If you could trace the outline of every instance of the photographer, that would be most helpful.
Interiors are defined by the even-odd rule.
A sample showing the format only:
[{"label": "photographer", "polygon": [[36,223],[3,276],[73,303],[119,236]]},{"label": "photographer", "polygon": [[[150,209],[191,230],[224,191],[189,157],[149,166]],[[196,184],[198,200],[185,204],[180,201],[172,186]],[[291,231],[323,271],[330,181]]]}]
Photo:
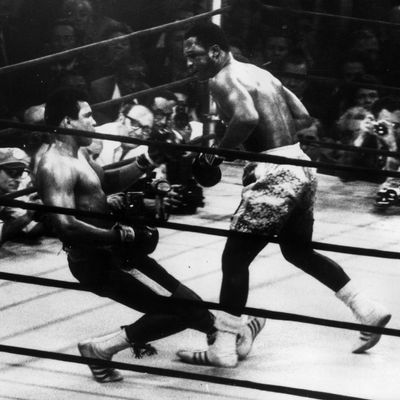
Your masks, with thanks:
[{"label": "photographer", "polygon": [[[361,148],[367,148],[379,150],[386,147],[382,139],[379,135],[379,126],[372,113],[363,107],[351,107],[340,117],[337,123],[339,138],[339,143],[354,146]],[[384,158],[373,154],[353,152],[341,150],[338,153],[338,164],[351,165],[358,167],[380,169],[384,166]],[[340,177],[347,179],[357,179],[371,181],[375,182],[379,177],[374,176],[369,173],[355,172],[341,172]]]},{"label": "photographer", "polygon": [[[164,166],[159,171],[158,176],[164,177],[171,183],[173,191],[176,195],[170,208],[170,212],[176,214],[192,214],[196,212],[197,207],[204,207],[204,200],[202,187],[197,184],[192,175],[192,167],[193,155],[185,153],[168,160]],[[188,112],[188,108],[186,103],[182,98],[169,91],[160,91],[155,93],[151,102],[151,108],[154,114],[154,121],[155,133],[159,132],[163,132],[182,143],[187,143],[191,142],[193,129]],[[156,141],[158,137],[152,136]]]},{"label": "photographer", "polygon": [[[78,218],[70,215],[52,214],[49,218],[68,255],[69,268],[76,279],[100,296],[104,296],[146,314],[136,322],[110,335],[78,344],[82,356],[110,360],[115,353],[131,346],[139,346],[149,341],[158,339],[190,327],[211,335],[216,330],[213,326],[214,318],[208,310],[192,306],[170,303],[164,296],[160,296],[159,288],[173,298],[200,300],[198,296],[172,276],[153,259],[148,256],[157,246],[158,236],[157,230],[141,224],[123,224],[91,218]],[[170,153],[151,148],[128,165],[117,169],[105,171],[88,157],[84,158],[77,151],[82,147],[90,145],[92,139],[81,136],[56,136],[48,151],[43,157],[38,167],[36,180],[38,192],[45,205],[71,208],[108,214],[113,202],[107,203],[106,194],[126,189],[141,176],[167,160]],[[46,105],[45,120],[48,125],[93,132],[95,123],[84,93],[71,89],[61,89],[49,98]],[[90,365],[93,376],[99,382],[121,381],[122,376],[114,369]],[[121,212],[121,203],[117,207]]]},{"label": "photographer", "polygon": [[[384,169],[391,171],[398,171],[400,167],[400,109],[400,98],[392,97],[384,97],[376,102],[373,106],[372,110],[378,123],[377,133],[387,149],[391,151],[399,154],[399,156],[395,156],[387,157],[385,161]],[[394,205],[400,205],[400,179],[395,177],[388,177],[381,185],[377,193],[376,204],[378,207],[385,208]]]}]

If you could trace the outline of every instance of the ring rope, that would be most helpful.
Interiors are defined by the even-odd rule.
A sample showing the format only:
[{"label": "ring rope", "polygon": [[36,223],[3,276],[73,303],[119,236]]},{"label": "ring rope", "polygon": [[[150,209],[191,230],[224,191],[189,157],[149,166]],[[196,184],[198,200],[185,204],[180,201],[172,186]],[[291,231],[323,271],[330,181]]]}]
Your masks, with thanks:
[{"label": "ring rope", "polygon": [[[279,75],[303,79],[318,82],[329,83],[339,85],[344,85],[354,87],[363,87],[372,89],[388,91],[398,93],[400,94],[400,87],[397,87],[379,84],[365,83],[355,81],[353,82],[346,82],[342,79],[331,77],[320,76],[312,74],[303,75],[295,73],[283,72]],[[94,110],[114,105],[150,94],[155,91],[160,90],[168,89],[185,85],[185,84],[198,81],[196,77],[192,76],[176,81],[135,92],[129,94],[115,99],[108,100],[90,105]]]},{"label": "ring rope", "polygon": [[[0,75],[51,61],[61,59],[69,55],[73,55],[95,47],[101,47],[127,39],[136,36],[142,36],[164,30],[170,30],[178,27],[181,25],[210,17],[210,16],[224,13],[231,8],[228,6],[181,20],[121,36],[103,41],[93,43],[57,53],[11,65],[0,68]],[[120,98],[101,102],[93,105],[93,109],[114,105],[144,95],[151,93],[153,90],[157,90],[170,88],[185,84],[197,80],[191,77],[185,79],[160,86],[156,88],[151,88],[124,96]],[[355,17],[345,17],[332,14],[318,13],[275,6],[262,5],[266,8],[277,11],[281,10],[295,13],[316,15],[348,19],[363,20]],[[336,83],[343,82],[339,79],[328,77],[321,77],[314,75],[309,75],[306,77],[312,81],[318,81]],[[400,92],[400,88],[383,85],[371,84],[367,84],[369,88],[387,90]],[[376,22],[383,23],[399,27],[400,24],[391,23],[383,21],[375,21]],[[354,86],[367,85],[353,82],[348,84]],[[296,76],[299,74],[284,73],[285,76]],[[374,20],[365,20],[374,22]]]},{"label": "ring rope", "polygon": [[[281,72],[279,76],[285,76],[308,80],[316,82],[329,83],[337,85],[352,87],[360,87],[391,92],[400,94],[400,87],[397,87],[379,84],[356,82],[346,82],[342,79],[331,77],[320,76],[312,74],[305,75],[293,73]],[[98,103],[93,104],[91,107],[96,110],[102,108],[115,105],[135,99],[159,90],[169,89],[185,85],[185,84],[199,81],[196,77],[192,76],[176,81],[135,92],[123,96],[119,98],[108,100]]]},{"label": "ring rope", "polygon": [[220,14],[229,9],[229,7],[225,7],[219,9],[199,14],[192,17],[146,29],[134,32],[114,38],[96,42],[64,51],[55,53],[34,59],[6,66],[0,68],[0,76],[9,73],[26,69],[38,65],[61,59],[62,59],[66,56],[70,56],[75,55],[84,51],[107,46],[125,40],[165,31],[172,30],[186,24],[211,17],[211,16]]},{"label": "ring rope", "polygon": [[[128,165],[133,162],[136,158],[137,157],[133,157],[133,158],[124,159],[124,160],[103,166],[103,170],[107,171],[113,169],[122,167]],[[194,145],[200,142],[210,140],[215,138],[215,134],[208,134],[210,135],[205,135],[194,139],[190,141],[189,142],[189,143]]]},{"label": "ring rope", "polygon": [[[387,91],[398,93],[400,94],[400,87],[397,87],[379,84],[356,82],[358,81],[351,82],[347,82],[342,79],[311,74],[304,75],[295,73],[283,72],[279,74],[279,77],[284,76],[310,80],[316,82],[329,83],[342,86],[345,85],[349,87],[363,87],[371,89]],[[91,105],[92,109],[97,109],[119,104],[123,102],[133,100],[131,99],[138,98],[150,94],[154,91],[168,89],[185,85],[185,84],[198,81],[197,77],[191,76],[180,80],[161,85],[135,92],[129,94],[115,99],[108,100]]]},{"label": "ring rope", "polygon": [[359,87],[372,89],[385,91],[389,91],[397,93],[400,93],[400,87],[385,85],[381,84],[353,81],[346,81],[343,79],[332,77],[323,76],[312,74],[303,74],[288,72],[279,72],[278,76],[281,77],[283,76],[296,78],[304,80],[304,79],[321,83],[328,83],[336,85],[343,87]]},{"label": "ring rope", "polygon": [[[231,385],[299,396],[320,399],[343,399],[366,400],[359,398],[339,395],[330,393],[286,387],[275,385],[261,384],[256,382],[235,380],[226,378],[214,377],[191,373],[166,370],[158,368],[135,366],[128,364],[104,361],[104,366],[109,366],[117,368],[149,373],[167,376],[206,381],[208,382]],[[0,351],[17,354],[30,355],[36,357],[49,358],[64,361],[86,364],[92,363],[103,364],[97,359],[92,359],[83,357],[64,355],[56,353],[18,347],[0,345]],[[136,32],[130,35],[101,42],[93,45],[103,46],[119,40],[124,40],[128,36],[140,36],[146,33],[155,33],[162,29],[171,29],[177,27],[172,23],[142,31]],[[395,26],[399,26],[399,24],[388,23],[384,21],[376,21],[350,17],[346,17],[329,14],[302,12],[306,14],[318,15],[328,17],[340,17],[344,19],[376,23]],[[115,101],[102,102],[92,106],[95,108],[100,108],[105,106],[109,103],[114,104],[143,95],[148,94],[150,90],[145,90],[124,97]],[[45,59],[46,57],[11,66],[0,68],[0,75],[15,70],[26,68],[26,64]],[[184,23],[203,17],[219,14],[221,10],[215,10],[215,11],[189,18],[178,22]],[[183,80],[164,85],[162,87],[168,86],[168,88],[178,86],[195,80],[192,78],[188,78]],[[357,330],[362,329],[369,331],[369,328],[374,328],[379,330],[396,331],[392,329],[371,327],[362,325],[358,325],[353,329]],[[88,45],[80,48],[72,49],[71,53],[75,50],[76,53],[95,46]],[[54,54],[52,60],[62,58],[66,52]],[[400,336],[400,329],[395,335],[393,331],[392,336]],[[280,7],[265,6],[265,8],[280,8]],[[29,188],[24,190],[31,193],[32,188]],[[289,12],[297,13],[297,10],[289,10]],[[325,320],[331,323],[336,321]],[[275,319],[270,314],[269,318]],[[390,88],[391,90],[400,88]],[[49,60],[39,62],[48,62]],[[383,334],[391,334],[387,332]],[[147,371],[139,371],[144,369]]]},{"label": "ring rope", "polygon": [[[298,141],[303,144],[317,145],[321,148],[327,148],[351,151],[358,153],[366,153],[397,158],[400,157],[400,153],[395,151],[374,149],[367,147],[360,147],[336,143],[326,142],[315,140],[302,138]],[[25,129],[31,131],[35,131],[34,127],[37,127],[38,125],[25,124],[9,120],[0,120],[0,124],[21,124],[21,126],[15,126],[15,128],[8,128],[0,130],[0,138],[2,135],[6,136],[12,131],[14,135],[26,133],[14,129]],[[86,132],[87,136],[99,139],[108,140],[114,140],[123,142],[127,142],[127,136],[110,135],[109,137],[95,137],[86,131]],[[203,136],[192,140],[187,144],[195,144],[207,140],[214,139],[216,135],[205,135]],[[145,145],[149,143],[152,144],[155,142],[149,142],[142,139],[129,138],[137,141],[133,144],[141,144]],[[128,164],[126,159],[122,164],[113,166],[111,164],[103,167],[105,170]],[[54,127],[46,127],[45,129],[43,124],[40,131],[47,132],[50,130],[54,132]],[[107,135],[100,132],[96,132],[100,135]],[[73,130],[76,132],[85,132],[85,131]],[[205,153],[207,151],[203,150],[201,151]],[[70,134],[74,137],[73,133]],[[61,127],[56,129],[62,129]],[[61,132],[65,134],[65,131]]]},{"label": "ring rope", "polygon": [[[364,331],[396,337],[400,337],[400,329],[388,328],[367,325],[349,322],[320,318],[303,315],[299,314],[268,310],[251,307],[245,307],[242,314],[246,315],[278,320],[310,324],[328,327],[356,331]],[[22,283],[80,291],[93,292],[93,287],[83,285],[77,282],[57,280],[51,279],[4,272],[0,272],[0,279]],[[226,311],[219,303],[212,302],[173,298],[159,295],[165,302],[174,306],[178,305],[193,306],[209,309]]]},{"label": "ring rope", "polygon": [[[5,194],[0,196],[0,198],[3,197],[11,199],[16,199],[20,197],[32,194],[37,192],[35,187],[30,187],[13,192]],[[137,158],[133,157],[135,158],[130,158],[117,162],[105,165],[102,167],[104,171],[122,167],[128,165],[133,162]],[[195,144],[202,141],[206,140],[210,140],[215,138],[214,133],[209,135],[205,135],[194,139],[189,142],[190,143]]]},{"label": "ring rope", "polygon": [[[43,213],[52,213],[68,215],[84,218],[89,218],[105,220],[114,222],[117,220],[123,222],[124,218],[116,214],[109,213],[109,214],[69,208],[43,205],[41,204],[25,202],[4,197],[0,197],[0,205],[42,212]],[[261,238],[266,236],[252,233],[240,232],[223,229],[169,222],[163,222],[151,219],[137,218],[130,218],[130,221],[135,222],[147,223],[161,228],[205,234],[223,237],[236,236],[246,238],[257,236]],[[347,254],[358,255],[391,259],[400,259],[400,253],[396,252],[365,248],[347,246],[316,242],[311,242],[311,246],[315,249],[326,251],[337,252]],[[274,237],[269,237],[269,242],[279,244],[279,240]]]},{"label": "ring rope", "polygon": [[241,380],[217,376],[201,374],[178,370],[173,370],[162,368],[112,361],[98,359],[41,350],[0,344],[0,351],[15,354],[28,356],[38,358],[43,358],[72,363],[97,365],[103,367],[136,372],[145,373],[176,378],[180,378],[212,383],[258,390],[279,393],[308,398],[326,400],[369,400],[364,398],[354,397],[319,391],[276,385],[267,384],[246,380]]},{"label": "ring rope", "polygon": [[193,77],[189,77],[180,80],[161,85],[139,91],[126,95],[122,96],[118,98],[105,101],[93,104],[91,107],[94,110],[100,109],[109,106],[117,105],[124,102],[127,102],[136,98],[139,98],[157,91],[162,90],[171,89],[177,87],[179,87],[197,80],[197,78]]},{"label": "ring rope", "polygon": [[400,154],[398,151],[380,150],[375,149],[366,147],[360,147],[348,145],[337,143],[327,142],[310,139],[304,138],[299,139],[301,144],[310,145],[315,145],[319,148],[328,148],[349,151],[359,153],[365,153],[383,156],[387,156],[396,158],[400,158]]},{"label": "ring rope", "polygon": [[398,23],[381,20],[376,20],[357,17],[347,16],[336,14],[321,12],[309,11],[305,10],[301,10],[288,7],[275,6],[264,4],[262,4],[262,8],[272,11],[289,13],[305,15],[324,17],[328,18],[346,20],[356,22],[360,22],[379,25],[391,27],[395,28],[399,28],[400,24]]},{"label": "ring rope", "polygon": [[[276,155],[218,148],[213,148],[202,146],[196,146],[185,144],[177,144],[146,140],[122,136],[64,128],[41,125],[33,125],[7,120],[0,120],[0,126],[5,125],[31,131],[86,137],[107,140],[143,145],[152,146],[164,149],[174,149],[182,151],[198,152],[202,153],[219,155],[231,159],[240,159],[255,162],[264,162],[278,164],[286,164],[304,167],[319,168],[340,171],[368,173],[372,176],[387,177],[395,177],[400,178],[400,171],[379,170],[371,168],[347,166],[349,165],[336,164],[298,159],[294,159]],[[17,131],[14,133],[25,133],[22,131]]]},{"label": "ring rope", "polygon": [[36,189],[33,187],[27,187],[29,188],[22,189],[15,192],[8,193],[1,196],[0,197],[1,198],[15,199],[20,197],[36,193]]},{"label": "ring rope", "polygon": [[[75,48],[34,59],[6,66],[0,68],[0,75],[32,67],[37,65],[64,58],[66,56],[74,55],[87,50],[106,46],[124,40],[156,33],[167,30],[171,30],[185,24],[208,18],[214,15],[223,14],[232,7],[228,6],[219,9],[199,14],[195,16],[150,28],[134,32],[114,38],[101,41],[89,44]],[[262,4],[262,8],[272,11],[282,11],[296,14],[309,15],[355,21],[360,22],[364,22],[395,27],[399,27],[400,24],[381,20],[374,20],[355,17],[351,17],[334,14],[315,12]]]},{"label": "ring rope", "polygon": [[[222,8],[177,21],[135,32],[129,34],[71,49],[61,52],[52,54],[42,57],[6,66],[0,68],[0,75],[29,67],[35,65],[46,63],[55,60],[61,59],[67,56],[76,54],[92,48],[104,46],[137,36],[141,36],[158,32],[164,30],[171,30],[184,24],[207,18],[213,15],[222,14],[229,10],[232,7],[228,6]],[[262,5],[268,9],[278,11],[287,11],[295,13],[306,14],[364,21],[356,17],[346,17],[332,14],[311,12],[310,11],[298,10],[276,6]],[[113,105],[145,94],[152,93],[145,90],[125,96],[119,99],[114,99],[98,103],[92,107],[102,108],[108,105]],[[379,89],[399,92],[400,88],[383,85],[371,84],[362,84],[355,82],[350,82],[350,86],[367,86],[373,89]],[[329,77],[321,77],[314,75],[307,75],[311,81],[318,81],[336,83],[342,82],[342,80]],[[187,78],[188,82],[173,82],[170,84],[162,85],[157,89],[175,87],[173,86],[186,83],[196,79],[192,78]],[[376,20],[365,20],[371,22],[383,23],[387,25],[391,25],[396,27],[400,26],[399,24]],[[296,76],[299,74],[291,73],[284,73],[285,76]]]},{"label": "ring rope", "polygon": [[[160,90],[166,90],[182,86],[186,84],[199,81],[196,77],[192,76],[180,80],[131,93],[114,99],[108,100],[91,105],[92,109],[96,110],[110,106],[116,105],[136,99]],[[375,90],[380,90],[389,92],[393,92],[400,95],[400,87],[389,86],[380,84],[365,83],[359,82],[346,82],[342,79],[335,78],[331,77],[319,76],[311,74],[304,75],[300,74],[283,72],[279,74],[280,77],[284,76],[293,77],[301,79],[306,79],[310,81],[328,83],[344,86],[359,87],[367,88]]]}]

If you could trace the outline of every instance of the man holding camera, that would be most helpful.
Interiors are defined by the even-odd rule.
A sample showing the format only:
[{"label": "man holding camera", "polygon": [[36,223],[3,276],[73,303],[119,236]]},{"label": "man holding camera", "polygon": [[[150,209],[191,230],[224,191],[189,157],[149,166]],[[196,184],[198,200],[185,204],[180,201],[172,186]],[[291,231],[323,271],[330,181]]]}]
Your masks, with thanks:
[{"label": "man holding camera", "polygon": [[[146,314],[136,322],[112,334],[79,344],[79,351],[83,356],[105,360],[110,360],[114,354],[133,345],[138,346],[188,328],[196,329],[208,334],[210,341],[215,330],[213,326],[214,318],[208,310],[190,305],[178,304],[159,294],[167,294],[173,298],[200,300],[197,295],[174,278],[153,259],[148,256],[156,247],[158,238],[156,229],[144,226],[116,224],[106,220],[91,218],[78,218],[70,215],[52,214],[49,218],[68,255],[68,263],[72,274],[95,294],[108,297],[120,303]],[[59,135],[54,140],[38,166],[36,181],[38,192],[45,205],[72,208],[80,210],[104,213],[111,211],[105,194],[123,190],[128,187],[146,172],[163,162],[168,155],[151,148],[128,165],[118,169],[105,171],[90,159],[81,148],[91,143],[91,137]],[[46,105],[45,120],[48,125],[93,132],[95,123],[91,109],[85,98],[85,94],[73,89],[60,89],[49,98]],[[93,376],[98,382],[109,382],[121,380],[122,376],[114,369],[90,365]],[[251,341],[243,341],[250,352]],[[135,272],[124,270],[127,265]]]},{"label": "man holding camera", "polygon": [[[177,195],[175,204],[171,205],[170,210],[171,214],[195,214],[197,207],[204,207],[204,199],[202,187],[198,185],[193,177],[191,165],[192,164],[193,154],[187,153],[169,160],[159,171],[158,176],[165,177],[172,185],[173,190]],[[190,144],[192,139],[192,130],[187,108],[181,99],[180,92],[178,95],[167,90],[156,91],[150,101],[150,107],[154,116],[154,125],[157,130],[161,132],[165,131],[170,132],[170,135],[177,137],[180,142]],[[159,140],[156,136],[152,139]]]},{"label": "man holding camera", "polygon": [[[395,153],[399,153],[400,143],[400,98],[394,97],[384,97],[373,104],[372,111],[377,121],[376,132],[384,143],[387,149]],[[400,206],[400,179],[396,177],[387,177],[385,181],[380,185],[376,200],[376,206],[384,209],[392,205]],[[400,171],[400,165],[399,157],[388,156],[385,160],[385,164],[384,169],[391,171]]]}]

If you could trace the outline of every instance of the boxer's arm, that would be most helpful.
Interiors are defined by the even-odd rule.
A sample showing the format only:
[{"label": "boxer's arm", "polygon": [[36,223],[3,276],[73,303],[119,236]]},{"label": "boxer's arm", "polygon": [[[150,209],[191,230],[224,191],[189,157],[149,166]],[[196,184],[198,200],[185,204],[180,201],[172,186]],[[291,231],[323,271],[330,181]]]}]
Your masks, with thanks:
[{"label": "boxer's arm", "polygon": [[[77,178],[73,172],[62,166],[54,166],[50,167],[42,166],[38,172],[37,188],[44,205],[71,208],[76,208],[75,199],[75,194]],[[49,220],[56,233],[62,241],[67,242],[94,243],[112,244],[120,242],[120,235],[116,230],[99,228],[78,219],[70,215],[63,215],[53,213],[49,215]]]},{"label": "boxer's arm", "polygon": [[174,158],[180,153],[175,150],[162,149],[156,146],[149,146],[147,150],[144,153],[137,156],[133,162],[126,166],[110,170],[104,171],[104,189],[106,193],[113,193],[125,190],[127,189],[146,173],[151,172],[154,168],[158,167],[169,159]]},{"label": "boxer's arm", "polygon": [[313,121],[312,117],[309,114],[306,108],[297,96],[288,89],[286,87],[282,86],[285,99],[289,108],[294,119],[296,130],[297,131],[310,127],[312,125]]},{"label": "boxer's arm", "polygon": [[92,159],[89,156],[87,149],[80,149],[81,153],[100,178],[104,192],[108,194],[119,192],[123,191],[128,188],[133,184],[146,172],[146,168],[140,168],[140,164],[134,161],[129,165],[108,170],[104,170],[102,166]]},{"label": "boxer's arm", "polygon": [[252,98],[246,88],[236,80],[227,78],[229,79],[218,87],[214,92],[217,102],[224,111],[226,110],[225,114],[233,116],[229,120],[226,130],[223,137],[220,141],[218,147],[231,149],[237,147],[241,144],[244,143],[257,125],[259,120],[259,115],[257,111]]},{"label": "boxer's arm", "polygon": [[[146,171],[146,167],[140,168],[136,160],[129,164],[129,165],[114,169],[104,171],[104,178],[103,185],[105,193],[114,193],[126,190],[140,178]],[[148,170],[152,169],[149,165]]]}]

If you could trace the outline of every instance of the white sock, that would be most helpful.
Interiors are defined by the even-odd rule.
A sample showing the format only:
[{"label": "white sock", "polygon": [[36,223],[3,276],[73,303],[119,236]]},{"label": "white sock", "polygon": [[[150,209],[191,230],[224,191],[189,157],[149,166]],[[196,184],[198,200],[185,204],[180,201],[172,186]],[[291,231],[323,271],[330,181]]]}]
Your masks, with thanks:
[{"label": "white sock", "polygon": [[352,281],[350,281],[344,286],[335,294],[337,298],[338,298],[342,301],[348,306],[350,306],[351,302],[352,302],[354,297],[355,297],[359,294],[359,290],[355,286]]},{"label": "white sock", "polygon": [[242,318],[229,314],[225,312],[219,312],[216,317],[215,324],[217,331],[215,342],[213,344],[210,349],[211,351],[221,357],[236,355],[236,337],[238,333],[242,327]]},{"label": "white sock", "polygon": [[121,329],[116,332],[97,338],[92,341],[95,345],[98,352],[104,357],[111,357],[118,352],[130,347],[131,345],[126,335],[125,329]]},{"label": "white sock", "polygon": [[363,323],[368,323],[371,317],[374,317],[376,310],[376,304],[370,300],[350,281],[336,293],[336,297],[340,299],[345,304],[349,307],[357,319]]}]

